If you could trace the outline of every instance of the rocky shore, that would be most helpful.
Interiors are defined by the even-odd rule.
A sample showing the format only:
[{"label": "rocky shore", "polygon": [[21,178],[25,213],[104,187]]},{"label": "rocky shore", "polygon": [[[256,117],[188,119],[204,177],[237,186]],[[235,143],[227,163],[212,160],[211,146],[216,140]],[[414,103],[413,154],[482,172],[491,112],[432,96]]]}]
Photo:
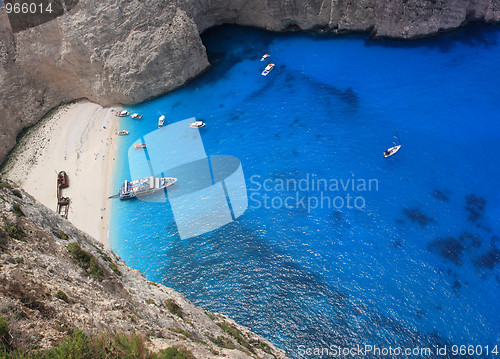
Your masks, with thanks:
[{"label": "rocky shore", "polygon": [[286,358],[286,354],[264,339],[222,315],[207,312],[195,306],[179,293],[162,285],[148,281],[139,271],[131,269],[110,250],[34,200],[29,194],[12,186],[10,182],[2,181],[0,188],[0,321],[9,328],[8,333],[0,333],[0,356],[2,356],[2,344],[7,344],[12,350],[19,349],[26,351],[51,348],[77,328],[89,335],[97,335],[101,333],[138,333],[145,338],[149,350],[156,351],[174,347],[189,352],[193,358]]}]

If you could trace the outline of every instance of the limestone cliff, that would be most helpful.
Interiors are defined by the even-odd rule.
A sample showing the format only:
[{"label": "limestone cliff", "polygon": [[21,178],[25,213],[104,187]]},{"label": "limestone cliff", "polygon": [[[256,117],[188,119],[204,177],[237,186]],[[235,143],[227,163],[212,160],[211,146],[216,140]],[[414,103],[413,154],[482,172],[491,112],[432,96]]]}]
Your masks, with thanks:
[{"label": "limestone cliff", "polygon": [[315,29],[371,32],[375,36],[409,38],[422,36],[457,27],[470,20],[498,21],[500,17],[500,0],[307,0],[232,0],[181,0],[171,1],[137,0],[128,1],[114,0],[99,2],[92,0],[65,0],[62,15],[41,25],[13,32],[4,7],[0,9],[0,163],[14,145],[16,136],[23,128],[33,124],[52,108],[63,102],[81,98],[87,98],[102,105],[137,103],[178,87],[204,70],[209,64],[199,34],[211,26],[227,23],[255,26],[276,31],[291,29],[311,30]]},{"label": "limestone cliff", "polygon": [[154,350],[176,347],[188,350],[196,358],[286,358],[285,352],[273,347],[269,342],[219,314],[208,313],[190,303],[185,297],[171,289],[149,281],[138,271],[131,269],[112,252],[74,227],[67,221],[44,207],[23,191],[14,188],[6,182],[0,182],[0,316],[6,320],[10,331],[2,334],[12,348],[21,348],[25,350],[51,348],[76,327],[90,334],[109,332],[139,332],[145,336],[149,347]]}]

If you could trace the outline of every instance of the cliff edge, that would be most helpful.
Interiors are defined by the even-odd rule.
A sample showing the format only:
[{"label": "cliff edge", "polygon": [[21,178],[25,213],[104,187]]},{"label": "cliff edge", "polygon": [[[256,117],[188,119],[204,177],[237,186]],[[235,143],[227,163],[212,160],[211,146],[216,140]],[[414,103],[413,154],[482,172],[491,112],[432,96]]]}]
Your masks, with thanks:
[{"label": "cliff edge", "polygon": [[134,104],[175,89],[210,66],[199,34],[211,26],[227,23],[254,26],[275,31],[283,31],[288,29],[358,31],[371,32],[373,36],[403,38],[419,37],[458,27],[469,21],[499,22],[500,16],[500,0],[332,0],[328,1],[236,0],[230,2],[219,0],[196,1],[112,0],[101,2],[86,0],[64,0],[60,15],[51,20],[36,26],[24,28],[13,27],[4,7],[0,7],[0,96],[2,103],[0,110],[0,163],[14,146],[16,137],[22,129],[32,125],[51,109],[63,102],[85,98],[104,106],[117,103]]},{"label": "cliff edge", "polygon": [[162,285],[147,280],[139,271],[131,269],[112,252],[36,201],[28,194],[6,182],[0,182],[0,358],[6,346],[12,352],[18,349],[25,351],[51,349],[77,328],[87,335],[96,337],[105,333],[133,333],[145,338],[146,346],[154,352],[174,347],[189,354],[188,358],[286,358],[286,354],[264,339],[222,315],[206,312],[195,306],[179,293]]},{"label": "cliff edge", "polygon": [[499,22],[500,16],[500,0],[359,0],[355,1],[337,0],[324,1],[238,0],[229,2],[220,0],[159,2],[154,0],[130,1],[111,0],[103,2],[87,0],[65,0],[59,16],[37,26],[21,29],[12,26],[4,6],[0,8],[0,96],[2,103],[0,110],[0,163],[14,146],[16,137],[22,129],[32,125],[51,109],[63,102],[85,98],[104,106],[117,103],[134,104],[175,89],[207,68],[209,64],[199,34],[211,26],[227,23],[254,26],[275,31],[283,31],[289,29],[359,31],[370,32],[374,35],[401,38],[419,37],[458,27],[469,21]]}]

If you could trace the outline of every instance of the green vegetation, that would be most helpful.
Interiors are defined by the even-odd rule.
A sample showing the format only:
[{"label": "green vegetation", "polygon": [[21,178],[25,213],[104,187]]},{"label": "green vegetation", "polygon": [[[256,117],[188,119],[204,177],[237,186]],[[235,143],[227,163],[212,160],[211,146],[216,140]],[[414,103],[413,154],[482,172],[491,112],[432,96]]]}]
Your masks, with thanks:
[{"label": "green vegetation", "polygon": [[14,203],[13,206],[12,211],[16,216],[20,217],[24,217],[25,215],[20,206],[16,203]]},{"label": "green vegetation", "polygon": [[[114,273],[120,276],[123,274],[119,271],[119,270],[116,264],[112,261],[111,257],[104,252],[97,246],[90,242],[90,243],[101,255],[108,264],[111,270],[112,269]],[[85,240],[87,240],[86,237]]]},{"label": "green vegetation", "polygon": [[168,310],[173,314],[178,316],[181,318],[183,318],[183,313],[181,308],[172,298],[165,300],[165,305]]},{"label": "green vegetation", "polygon": [[213,321],[215,321],[216,317],[214,314],[207,311],[205,311],[205,314]]},{"label": "green vegetation", "polygon": [[232,341],[227,338],[225,338],[220,336],[216,338],[210,337],[209,336],[210,341],[216,345],[217,346],[223,348],[231,349],[235,349],[236,347]]},{"label": "green vegetation", "polygon": [[26,236],[26,234],[20,226],[16,223],[12,223],[7,220],[4,218],[5,219],[5,223],[3,227],[5,231],[9,236],[11,238],[18,240],[23,240]]},{"label": "green vegetation", "polygon": [[187,350],[187,349],[175,347],[171,347],[164,350],[160,353],[158,358],[161,359],[193,359],[195,358],[190,351]]},{"label": "green vegetation", "polygon": [[57,237],[64,240],[68,240],[68,238],[69,238],[67,234],[65,234],[65,232],[60,229],[55,233]]},{"label": "green vegetation", "polygon": [[14,188],[8,183],[4,182],[0,182],[0,188],[5,188],[11,190]]},{"label": "green vegetation", "polygon": [[97,259],[88,252],[82,249],[76,242],[72,242],[67,245],[68,250],[76,264],[77,264],[81,267],[86,271],[88,276],[97,280],[104,280],[104,274],[103,270],[99,264]]},{"label": "green vegetation", "polygon": [[13,192],[11,193],[17,197],[22,199],[23,197],[22,198],[22,194],[18,189],[14,189],[10,192]]},{"label": "green vegetation", "polygon": [[55,294],[55,297],[68,303],[69,303],[69,299],[66,293],[60,290]]},{"label": "green vegetation", "polygon": [[111,269],[112,269],[114,273],[120,276],[122,275],[122,274],[115,263],[113,262],[109,262],[108,264]]},{"label": "green vegetation", "polygon": [[2,357],[1,354],[2,351],[7,351],[11,349],[10,338],[10,330],[7,322],[3,316],[0,316],[0,357]]},{"label": "green vegetation", "polygon": [[[145,336],[138,334],[115,334],[103,333],[96,337],[90,337],[86,335],[80,330],[76,330],[59,345],[49,350],[28,353],[22,350],[13,350],[10,346],[6,347],[0,347],[0,358],[5,359],[64,359],[68,358],[77,359],[108,359],[106,358],[123,359],[195,359],[191,352],[183,348],[175,347],[170,347],[158,353],[152,353],[148,350]],[[0,336],[10,337],[7,324],[4,319],[0,316]]]},{"label": "green vegetation", "polygon": [[6,231],[0,228],[0,251],[2,251],[6,249],[7,241],[7,235]]},{"label": "green vegetation", "polygon": [[0,313],[10,315],[10,317],[15,319],[18,320],[22,320],[28,318],[28,316],[21,307],[16,305],[13,303],[5,303],[7,304],[3,304],[0,308]]},{"label": "green vegetation", "polygon": [[251,353],[255,353],[255,352],[252,346],[244,337],[242,332],[237,329],[234,325],[226,323],[227,322],[224,322],[220,323],[216,323],[222,330],[236,339],[238,343],[248,349]]},{"label": "green vegetation", "polygon": [[176,328],[167,328],[171,331],[182,335],[186,337],[186,338],[190,338],[191,336],[191,334],[187,331],[182,329]]}]

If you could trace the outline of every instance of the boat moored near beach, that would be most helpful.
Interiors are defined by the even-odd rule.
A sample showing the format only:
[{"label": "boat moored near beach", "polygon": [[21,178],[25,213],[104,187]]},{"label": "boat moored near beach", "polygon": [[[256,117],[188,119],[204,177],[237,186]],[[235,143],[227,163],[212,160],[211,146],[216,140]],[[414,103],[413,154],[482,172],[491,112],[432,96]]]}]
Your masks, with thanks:
[{"label": "boat moored near beach", "polygon": [[162,127],[164,125],[165,117],[163,114],[162,116],[160,116],[158,123],[158,127]]},{"label": "boat moored near beach", "polygon": [[117,195],[119,199],[127,199],[137,197],[143,195],[147,195],[153,193],[170,186],[177,182],[177,178],[171,177],[164,177],[162,178],[150,176],[131,181],[126,180],[120,189],[118,195]]},{"label": "boat moored near beach", "polygon": [[263,55],[260,61],[265,61],[268,57],[269,59],[270,55],[266,53],[266,54]]},{"label": "boat moored near beach", "polygon": [[205,126],[206,124],[202,121],[196,121],[189,124],[190,129],[191,128],[200,128]]},{"label": "boat moored near beach", "polygon": [[126,130],[122,130],[116,133],[121,136],[126,135],[130,134],[128,133],[130,132]]},{"label": "boat moored near beach", "polygon": [[119,117],[125,117],[129,115],[129,112],[125,110],[123,110],[117,113],[118,118]]},{"label": "boat moored near beach", "polygon": [[132,118],[137,119],[142,119],[143,117],[144,116],[136,113],[135,113],[131,115]]},{"label": "boat moored near beach", "polygon": [[269,73],[275,66],[275,64],[271,63],[270,64],[269,63],[261,74],[264,76],[267,76]]},{"label": "boat moored near beach", "polygon": [[136,149],[142,149],[146,148],[146,144],[142,144],[143,143],[139,144],[135,144],[132,146]]}]

